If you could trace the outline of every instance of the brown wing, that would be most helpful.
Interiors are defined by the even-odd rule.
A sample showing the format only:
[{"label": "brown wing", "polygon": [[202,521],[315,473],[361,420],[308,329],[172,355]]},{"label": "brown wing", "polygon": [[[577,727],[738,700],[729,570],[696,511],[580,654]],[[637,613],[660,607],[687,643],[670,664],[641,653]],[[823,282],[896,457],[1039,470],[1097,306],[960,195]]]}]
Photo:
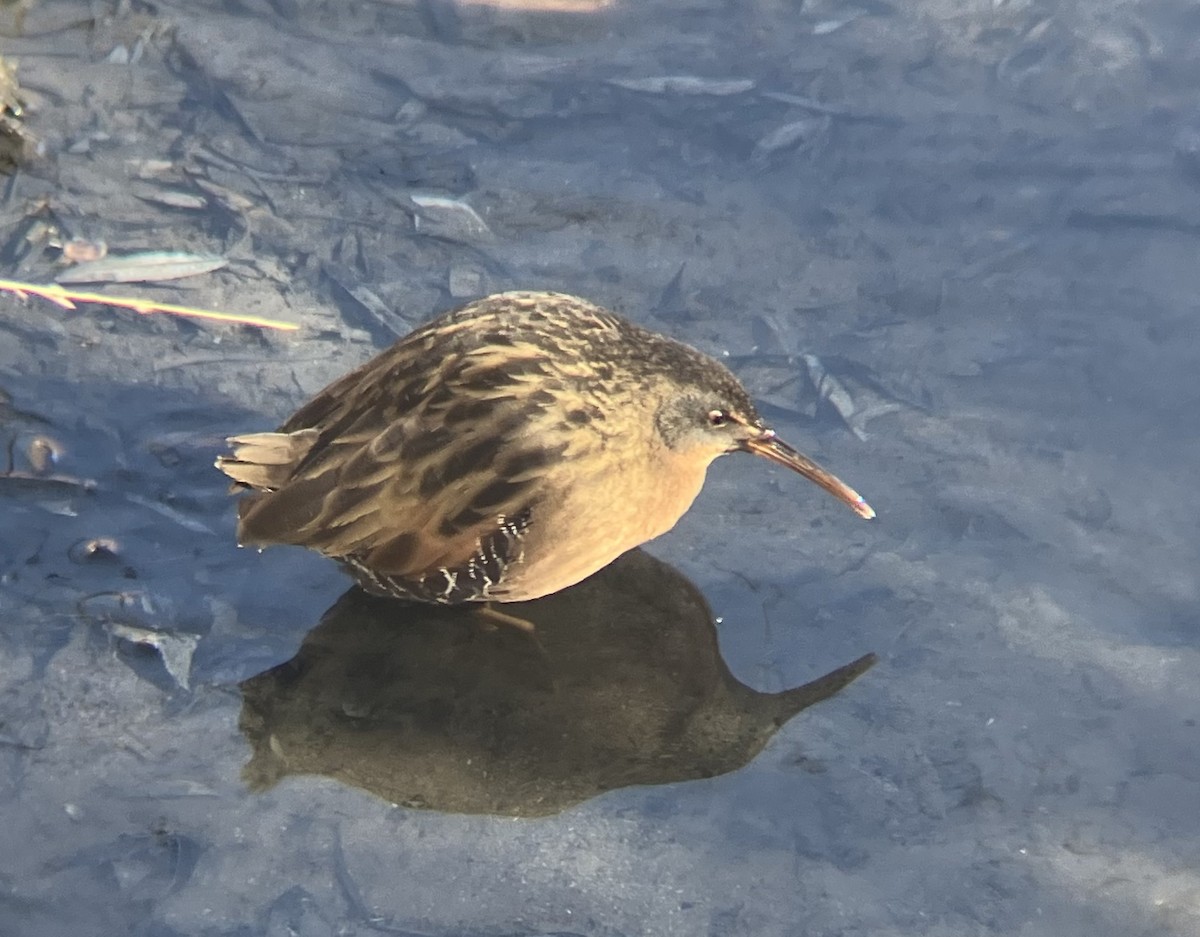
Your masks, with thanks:
[{"label": "brown wing", "polygon": [[278,433],[233,437],[234,452],[217,463],[236,481],[261,489],[240,503],[239,538],[245,544],[289,543],[306,546],[382,576],[411,581],[499,557],[498,536],[503,536],[507,563],[516,526],[522,533],[537,505],[541,470],[562,451],[542,444],[537,425],[555,398],[548,390],[547,361],[539,349],[514,344],[480,345],[466,350],[420,341],[402,343],[329,387],[286,422]]},{"label": "brown wing", "polygon": [[531,507],[535,476],[512,477],[512,470],[542,463],[535,450],[521,447],[514,436],[472,433],[455,436],[443,427],[429,428],[413,420],[401,420],[372,438],[345,437],[274,491],[266,491],[244,498],[240,510],[239,538],[246,544],[289,543],[306,546],[335,557],[354,556],[371,568],[393,575],[412,576],[467,561],[477,550],[482,538]]}]

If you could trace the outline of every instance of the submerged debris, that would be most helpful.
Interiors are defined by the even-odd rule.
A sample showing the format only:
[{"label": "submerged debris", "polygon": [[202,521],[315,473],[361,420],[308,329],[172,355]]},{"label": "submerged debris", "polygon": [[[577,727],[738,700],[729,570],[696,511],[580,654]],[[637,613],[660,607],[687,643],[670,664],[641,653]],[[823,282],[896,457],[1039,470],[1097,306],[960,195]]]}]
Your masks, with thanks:
[{"label": "submerged debris", "polygon": [[63,259],[73,264],[84,264],[97,262],[107,257],[107,245],[105,241],[74,237],[64,242],[61,249]]},{"label": "submerged debris", "polygon": [[39,434],[29,441],[26,447],[26,457],[34,472],[38,474],[46,474],[52,471],[65,453],[65,447],[61,443],[49,436]]},{"label": "submerged debris", "polygon": [[149,509],[176,523],[185,529],[195,533],[201,533],[215,536],[215,532],[205,524],[157,500],[144,497],[133,492],[125,492],[125,496],[128,501]]},{"label": "submerged debris", "polygon": [[0,56],[0,172],[8,173],[27,162],[36,154],[37,146],[36,141],[23,125],[24,106],[16,76],[15,66]]},{"label": "submerged debris", "polygon": [[187,210],[202,210],[208,206],[208,199],[200,195],[174,188],[162,188],[155,190],[135,193],[136,197],[146,202],[166,207]]},{"label": "submerged debris", "polygon": [[97,484],[95,480],[57,471],[59,464],[66,452],[65,445],[45,433],[39,433],[24,441],[19,435],[9,441],[0,464],[0,493],[19,490],[47,494],[61,494],[66,491],[78,491],[89,492],[96,489]]},{"label": "submerged debris", "polygon": [[762,161],[772,154],[784,150],[792,149],[802,152],[814,153],[827,138],[832,124],[832,119],[828,114],[819,116],[806,116],[779,126],[762,136],[755,145],[752,158],[758,161]]},{"label": "submerged debris", "polygon": [[826,401],[831,405],[854,435],[861,440],[866,438],[866,433],[861,424],[862,420],[850,392],[841,381],[827,370],[819,358],[812,354],[806,354],[801,357],[808,370],[810,379],[816,388],[819,398]]},{"label": "submerged debris", "polygon": [[656,94],[674,94],[726,96],[744,93],[756,87],[752,79],[714,79],[688,75],[671,75],[669,76],[657,76],[635,79],[609,79],[608,84],[632,91]]},{"label": "submerged debris", "polygon": [[814,411],[823,403],[828,404],[854,436],[861,440],[867,439],[866,425],[872,420],[889,413],[909,408],[921,408],[922,404],[899,396],[859,370],[848,366],[842,361],[838,375],[816,355],[804,353],[801,357],[812,386],[816,391],[817,401]]},{"label": "submerged debris", "polygon": [[156,625],[164,616],[160,603],[148,593],[135,591],[113,591],[88,595],[78,602],[78,611],[86,619],[102,626],[111,636],[119,641],[151,648],[157,652],[167,673],[178,686],[185,690],[190,689],[190,675],[192,660],[201,637],[194,634],[161,630]]},{"label": "submerged debris", "polygon": [[482,217],[468,204],[462,200],[438,195],[412,194],[411,199],[421,212],[414,220],[416,230],[426,235],[454,241],[471,242],[491,239],[492,232]]},{"label": "submerged debris", "polygon": [[168,674],[184,690],[190,689],[190,673],[192,660],[199,641],[199,636],[190,634],[172,634],[113,622],[108,625],[109,632],[117,639],[152,648],[157,651]]},{"label": "submerged debris", "polygon": [[208,273],[226,267],[229,262],[227,258],[217,255],[162,251],[148,251],[104,258],[78,264],[60,273],[55,279],[59,284],[69,284],[111,282],[142,282],[171,280]]},{"label": "submerged debris", "polygon": [[840,18],[823,20],[814,24],[812,28],[812,34],[815,36],[821,36],[828,35],[846,26],[865,15],[866,11],[858,10],[848,13],[850,14]]},{"label": "submerged debris", "polygon": [[120,543],[113,537],[95,537],[78,541],[69,548],[68,557],[74,563],[81,565],[97,562],[111,562],[119,559],[121,552]]}]

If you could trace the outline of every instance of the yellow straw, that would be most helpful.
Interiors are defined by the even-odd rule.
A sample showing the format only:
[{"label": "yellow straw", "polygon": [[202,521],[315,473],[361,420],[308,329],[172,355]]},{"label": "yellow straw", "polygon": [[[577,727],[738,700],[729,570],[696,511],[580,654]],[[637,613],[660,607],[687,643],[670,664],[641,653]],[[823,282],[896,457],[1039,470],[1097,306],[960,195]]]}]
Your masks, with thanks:
[{"label": "yellow straw", "polygon": [[23,299],[30,294],[42,297],[63,308],[74,309],[76,302],[101,304],[129,309],[141,314],[163,313],[235,324],[241,324],[286,331],[295,331],[301,327],[295,324],[258,316],[233,314],[179,305],[160,303],[133,297],[119,297],[102,294],[73,291],[56,284],[33,284],[14,281],[0,280],[0,290],[12,292]]}]

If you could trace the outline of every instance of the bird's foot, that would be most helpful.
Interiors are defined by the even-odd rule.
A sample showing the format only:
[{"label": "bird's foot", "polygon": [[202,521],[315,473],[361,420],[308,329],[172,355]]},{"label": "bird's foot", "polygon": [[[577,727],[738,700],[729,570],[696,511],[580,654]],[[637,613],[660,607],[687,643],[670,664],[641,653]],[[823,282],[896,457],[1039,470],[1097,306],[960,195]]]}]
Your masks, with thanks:
[{"label": "bird's foot", "polygon": [[490,625],[511,627],[531,636],[535,635],[536,629],[534,624],[529,620],[500,611],[491,603],[486,603],[473,609],[478,618]]}]

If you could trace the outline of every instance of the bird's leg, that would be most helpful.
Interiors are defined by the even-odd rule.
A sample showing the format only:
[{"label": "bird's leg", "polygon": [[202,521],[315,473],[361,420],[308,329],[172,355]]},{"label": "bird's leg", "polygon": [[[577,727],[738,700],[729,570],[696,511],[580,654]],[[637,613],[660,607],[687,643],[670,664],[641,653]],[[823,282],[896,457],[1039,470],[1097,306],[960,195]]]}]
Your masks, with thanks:
[{"label": "bird's leg", "polygon": [[553,675],[553,668],[550,656],[543,645],[533,622],[498,610],[489,602],[475,607],[473,611],[477,619],[487,627],[494,630],[501,626],[512,628],[529,639],[532,643],[537,657],[543,663],[545,671],[545,682],[540,684],[541,688],[550,692],[556,692],[557,685]]},{"label": "bird's leg", "polygon": [[481,605],[473,610],[478,617],[491,624],[511,627],[531,636],[535,636],[535,626],[531,621],[503,612],[494,607],[493,603],[489,602]]}]

